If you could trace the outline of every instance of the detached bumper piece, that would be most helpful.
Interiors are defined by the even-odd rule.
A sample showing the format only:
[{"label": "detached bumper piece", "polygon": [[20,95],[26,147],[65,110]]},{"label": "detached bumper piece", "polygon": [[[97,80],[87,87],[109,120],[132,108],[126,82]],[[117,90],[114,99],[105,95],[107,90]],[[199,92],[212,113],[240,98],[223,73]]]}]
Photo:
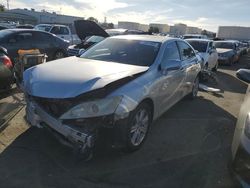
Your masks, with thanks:
[{"label": "detached bumper piece", "polygon": [[33,102],[27,102],[26,113],[27,121],[33,126],[40,128],[48,128],[54,132],[55,132],[57,136],[62,137],[64,141],[68,141],[69,144],[73,146],[77,146],[81,151],[82,152],[89,149],[94,147],[95,138],[94,134],[83,133],[77,130],[72,128],[68,125],[63,124],[60,120],[58,120],[51,116],[35,103]]}]

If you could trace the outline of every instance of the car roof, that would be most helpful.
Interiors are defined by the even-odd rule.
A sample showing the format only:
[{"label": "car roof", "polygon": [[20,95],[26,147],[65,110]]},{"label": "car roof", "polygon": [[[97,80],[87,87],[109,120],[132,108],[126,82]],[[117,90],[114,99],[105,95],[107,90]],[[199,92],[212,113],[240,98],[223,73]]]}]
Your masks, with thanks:
[{"label": "car roof", "polygon": [[104,31],[109,32],[121,32],[122,33],[128,30],[129,29],[107,29]]},{"label": "car roof", "polygon": [[186,34],[184,35],[182,36],[205,36],[207,35],[197,34]]},{"label": "car roof", "polygon": [[189,39],[184,39],[187,41],[198,41],[209,42],[213,42],[213,40],[205,39],[191,38]]},{"label": "car roof", "polygon": [[58,24],[39,24],[35,26],[59,26],[68,27],[66,25]]},{"label": "car roof", "polygon": [[147,41],[154,42],[161,42],[161,43],[172,40],[178,40],[182,41],[180,39],[168,37],[163,36],[149,35],[120,35],[111,37],[110,38],[124,39],[137,40]]},{"label": "car roof", "polygon": [[52,35],[53,35],[53,34],[43,31],[32,29],[16,28],[18,29],[6,29],[3,31],[9,31],[13,33],[20,32],[26,32],[24,31],[33,32],[38,32],[47,34]]},{"label": "car roof", "polygon": [[222,40],[218,41],[214,41],[217,43],[236,43],[236,41],[228,40]]}]

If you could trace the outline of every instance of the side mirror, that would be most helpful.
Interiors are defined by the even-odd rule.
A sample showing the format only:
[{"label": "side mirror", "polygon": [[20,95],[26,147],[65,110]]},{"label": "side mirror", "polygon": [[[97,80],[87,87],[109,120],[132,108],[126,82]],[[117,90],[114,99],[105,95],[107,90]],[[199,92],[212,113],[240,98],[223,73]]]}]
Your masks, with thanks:
[{"label": "side mirror", "polygon": [[250,70],[246,69],[240,69],[236,72],[236,76],[241,80],[246,81],[244,82],[250,83]]},{"label": "side mirror", "polygon": [[161,66],[161,70],[164,75],[165,75],[169,72],[179,70],[181,69],[181,61],[179,60],[170,60],[165,63],[162,63]]},{"label": "side mirror", "polygon": [[194,50],[196,55],[197,54],[200,52],[198,50]]}]

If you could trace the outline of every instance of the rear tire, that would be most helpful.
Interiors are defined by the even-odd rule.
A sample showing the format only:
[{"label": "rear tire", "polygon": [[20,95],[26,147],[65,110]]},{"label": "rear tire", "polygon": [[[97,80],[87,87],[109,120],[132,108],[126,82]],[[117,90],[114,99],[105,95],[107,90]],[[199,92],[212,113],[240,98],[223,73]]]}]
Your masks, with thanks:
[{"label": "rear tire", "polygon": [[63,51],[59,50],[55,53],[54,58],[54,60],[60,59],[66,57],[65,53]]}]

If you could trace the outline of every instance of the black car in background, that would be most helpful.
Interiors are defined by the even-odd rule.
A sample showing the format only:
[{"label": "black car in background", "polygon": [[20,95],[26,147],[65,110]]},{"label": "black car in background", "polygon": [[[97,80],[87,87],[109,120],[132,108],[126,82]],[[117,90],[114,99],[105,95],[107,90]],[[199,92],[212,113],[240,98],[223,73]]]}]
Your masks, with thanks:
[{"label": "black car in background", "polygon": [[8,50],[9,57],[13,60],[18,57],[18,51],[19,49],[26,50],[35,49],[39,49],[41,53],[46,53],[48,57],[48,60],[52,60],[62,58],[66,56],[67,56],[67,49],[69,45],[69,42],[62,39],[52,34],[46,32],[33,30],[31,29],[6,29],[0,31],[0,46],[2,46]]},{"label": "black car in background", "polygon": [[9,57],[6,49],[2,47],[0,47],[0,90],[10,89],[8,88],[10,88],[12,83],[13,83],[13,65]]}]

